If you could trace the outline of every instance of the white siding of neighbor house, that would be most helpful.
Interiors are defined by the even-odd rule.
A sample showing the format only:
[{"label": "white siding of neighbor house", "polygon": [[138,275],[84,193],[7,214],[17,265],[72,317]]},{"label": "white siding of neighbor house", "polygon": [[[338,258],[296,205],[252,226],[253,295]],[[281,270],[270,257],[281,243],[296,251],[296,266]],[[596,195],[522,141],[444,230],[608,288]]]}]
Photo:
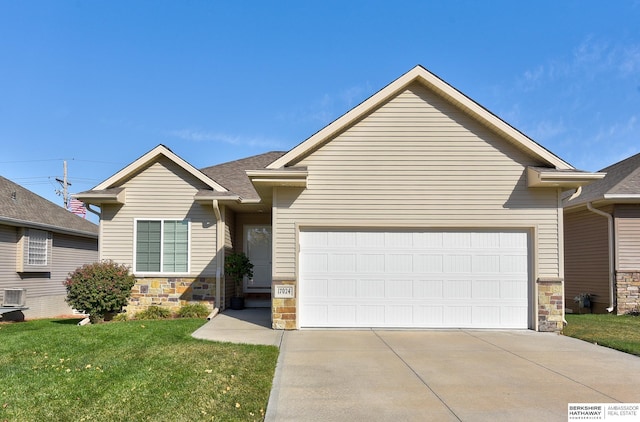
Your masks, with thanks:
[{"label": "white siding of neighbor house", "polygon": [[162,157],[119,186],[125,188],[126,196],[126,204],[121,206],[107,205],[102,207],[101,230],[101,259],[110,259],[133,268],[134,262],[134,243],[135,219],[189,219],[191,223],[190,262],[190,274],[180,274],[180,276],[194,276],[211,277],[215,276],[216,228],[216,221],[212,206],[201,205],[193,201],[197,190],[206,188],[203,183],[167,158]]},{"label": "white siding of neighbor house", "polygon": [[24,311],[25,318],[37,318],[52,317],[71,313],[71,308],[65,303],[66,291],[63,283],[69,274],[82,265],[98,261],[97,239],[50,232],[49,233],[51,240],[50,244],[48,272],[39,272],[29,271],[20,273],[16,271],[17,266],[16,262],[19,234],[24,229],[16,227],[0,225],[0,303],[5,288],[27,288],[27,301],[26,305],[29,309]]},{"label": "white siding of neighbor house", "polygon": [[416,83],[294,165],[308,167],[307,189],[278,187],[274,191],[274,278],[279,279],[296,278],[296,225],[363,227],[378,227],[391,226],[422,229],[445,228],[532,228],[533,243],[537,248],[532,276],[559,277],[561,272],[558,230],[562,218],[558,206],[558,192],[554,189],[527,188],[526,166],[542,164],[425,88]]}]

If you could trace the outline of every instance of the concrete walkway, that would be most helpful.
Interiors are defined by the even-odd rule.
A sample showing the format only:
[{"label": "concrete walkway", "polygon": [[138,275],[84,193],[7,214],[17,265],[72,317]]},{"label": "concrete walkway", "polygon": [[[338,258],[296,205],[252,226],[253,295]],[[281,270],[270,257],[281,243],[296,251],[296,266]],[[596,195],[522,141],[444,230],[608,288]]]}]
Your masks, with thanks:
[{"label": "concrete walkway", "polygon": [[284,330],[271,330],[271,315],[270,308],[248,308],[241,310],[227,310],[217,315],[197,330],[192,335],[194,338],[225,342],[280,346]]},{"label": "concrete walkway", "polygon": [[243,315],[244,323],[236,315],[226,311],[193,335],[202,338],[258,344],[280,344],[281,350],[266,415],[266,421],[361,421],[528,421],[533,420],[566,421],[568,403],[640,403],[640,358],[560,335],[527,331],[440,330],[307,330],[282,332],[271,330],[260,313]]}]

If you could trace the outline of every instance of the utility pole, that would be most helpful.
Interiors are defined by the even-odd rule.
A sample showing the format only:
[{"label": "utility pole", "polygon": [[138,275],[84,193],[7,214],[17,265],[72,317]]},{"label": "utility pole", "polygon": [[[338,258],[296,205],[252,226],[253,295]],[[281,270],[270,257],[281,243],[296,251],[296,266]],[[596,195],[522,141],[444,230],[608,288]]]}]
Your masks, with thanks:
[{"label": "utility pole", "polygon": [[57,178],[56,179],[62,186],[62,191],[58,190],[55,192],[59,195],[61,194],[63,197],[64,208],[68,210],[68,186],[71,186],[71,183],[68,182],[67,177],[67,162],[65,159],[63,162],[63,179]]}]

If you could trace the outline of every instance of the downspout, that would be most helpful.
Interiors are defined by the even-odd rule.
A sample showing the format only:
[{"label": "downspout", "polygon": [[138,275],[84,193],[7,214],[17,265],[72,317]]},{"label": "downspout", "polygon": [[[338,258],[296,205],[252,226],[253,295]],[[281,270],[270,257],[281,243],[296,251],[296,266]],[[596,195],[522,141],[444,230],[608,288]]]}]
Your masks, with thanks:
[{"label": "downspout", "polygon": [[610,303],[610,307],[606,308],[607,312],[612,312],[615,307],[614,282],[614,244],[613,233],[614,235],[613,219],[612,215],[606,212],[593,208],[591,202],[587,202],[587,209],[592,212],[599,215],[606,217],[608,222],[608,233],[609,275],[609,283]]},{"label": "downspout", "polygon": [[97,218],[101,218],[101,212],[95,210],[91,208],[90,204],[85,204],[85,207],[87,210],[88,211],[97,216],[99,217]]},{"label": "downspout", "polygon": [[218,201],[214,199],[212,203],[216,221],[216,277],[215,300],[215,307],[213,311],[223,309],[221,302],[221,291],[222,271],[224,259],[223,255],[224,251],[224,235],[225,231],[224,227],[224,223]]},{"label": "downspout", "polygon": [[[558,247],[559,255],[559,276],[562,281],[562,299],[561,297],[562,305],[562,321],[564,327],[568,324],[565,313],[566,306],[565,305],[565,273],[564,262],[565,258],[564,253],[564,213],[562,203],[562,191],[560,187],[557,190],[558,224],[558,235],[559,243]],[[580,186],[574,194],[576,196],[580,194]]]}]

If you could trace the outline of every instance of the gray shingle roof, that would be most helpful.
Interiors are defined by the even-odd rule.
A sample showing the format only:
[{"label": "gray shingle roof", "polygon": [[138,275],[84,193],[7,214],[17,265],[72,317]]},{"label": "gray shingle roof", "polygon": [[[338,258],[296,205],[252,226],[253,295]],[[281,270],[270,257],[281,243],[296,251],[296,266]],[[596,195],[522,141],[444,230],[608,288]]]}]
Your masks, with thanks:
[{"label": "gray shingle roof", "polygon": [[604,199],[605,195],[613,194],[618,195],[636,195],[640,194],[640,153],[605,168],[599,171],[607,173],[604,178],[583,187],[581,195],[570,201],[565,201],[564,206],[571,206],[581,204],[592,201]]},{"label": "gray shingle roof", "polygon": [[45,227],[53,231],[69,232],[96,237],[98,233],[98,226],[90,221],[84,219],[47,200],[19,185],[5,178],[0,175],[0,222],[10,223],[19,225]]},{"label": "gray shingle roof", "polygon": [[237,194],[243,199],[260,199],[245,171],[248,170],[259,170],[263,169],[268,165],[285,154],[285,152],[274,151],[242,159],[200,169],[206,175],[233,193]]}]

